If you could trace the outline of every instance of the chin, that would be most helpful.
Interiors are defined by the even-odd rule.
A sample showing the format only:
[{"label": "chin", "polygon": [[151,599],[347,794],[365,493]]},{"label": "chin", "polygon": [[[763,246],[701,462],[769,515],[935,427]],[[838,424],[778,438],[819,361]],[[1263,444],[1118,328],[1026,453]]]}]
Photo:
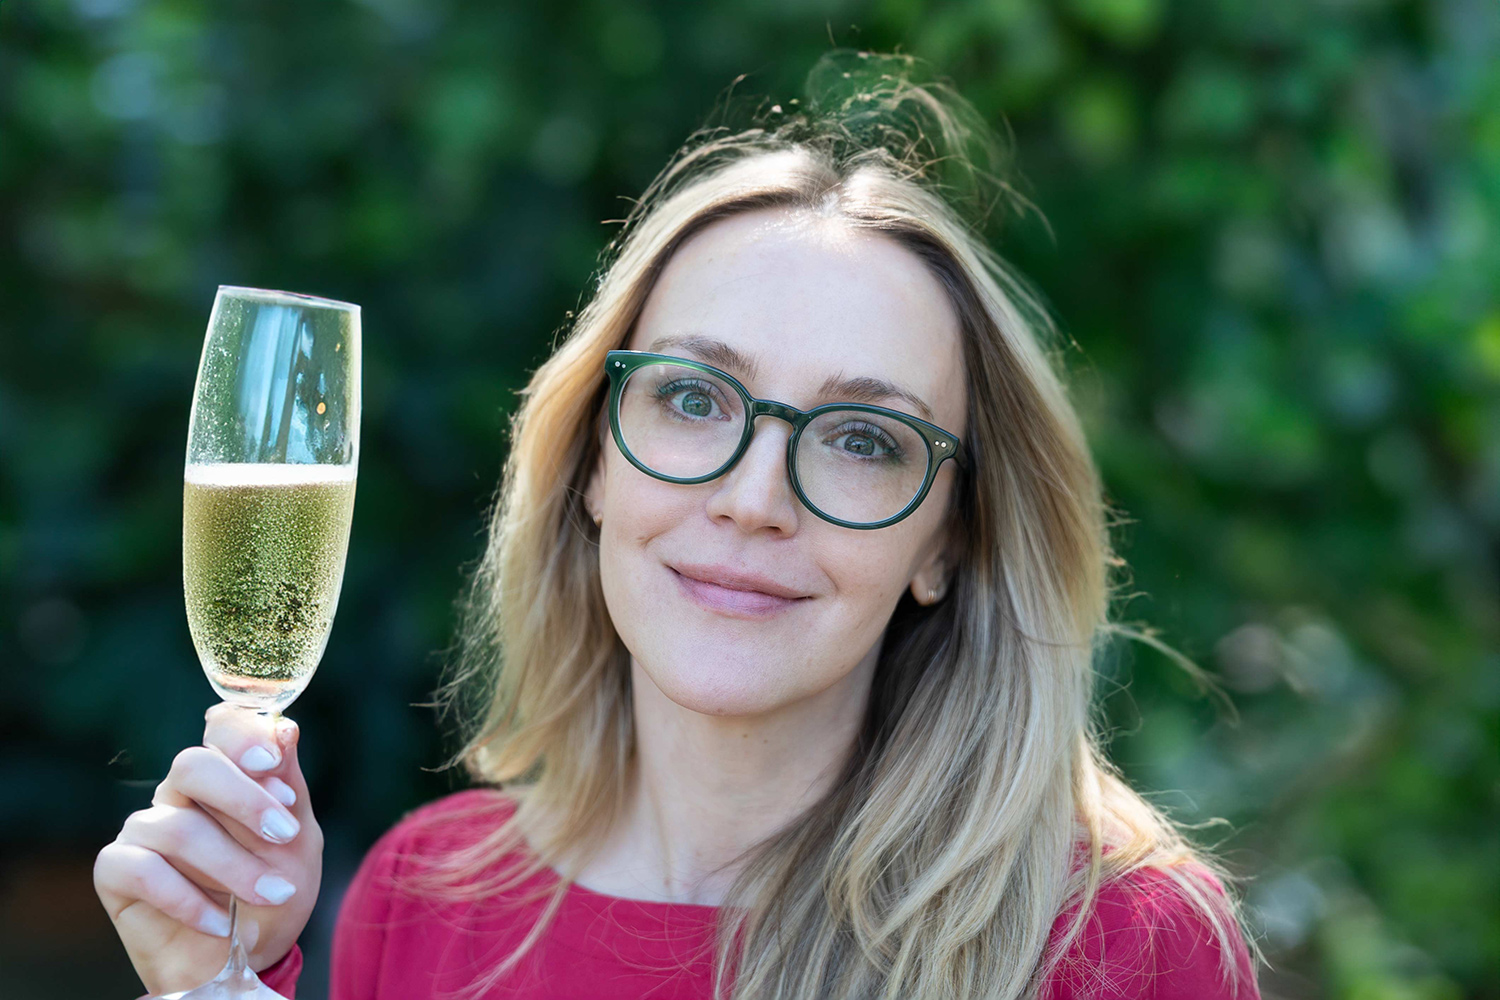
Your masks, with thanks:
[{"label": "chin", "polygon": [[781,707],[787,703],[787,692],[766,670],[751,664],[722,662],[714,668],[705,670],[701,664],[683,664],[675,669],[645,671],[651,680],[666,697],[681,707],[705,715],[725,717],[758,715]]}]

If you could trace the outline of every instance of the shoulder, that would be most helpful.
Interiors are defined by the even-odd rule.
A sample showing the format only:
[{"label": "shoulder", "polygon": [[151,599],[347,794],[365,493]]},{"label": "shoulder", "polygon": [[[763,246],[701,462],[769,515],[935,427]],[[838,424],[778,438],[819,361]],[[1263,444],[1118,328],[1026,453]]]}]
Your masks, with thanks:
[{"label": "shoulder", "polygon": [[[1259,1000],[1248,945],[1235,922],[1223,884],[1208,868],[1190,863],[1172,870],[1145,867],[1102,885],[1073,943],[1055,968],[1043,995],[1051,1000],[1095,999],[1113,1000]],[[1054,940],[1062,937],[1079,914],[1076,902],[1061,912],[1053,928]],[[1219,915],[1224,933],[1222,937],[1204,909],[1204,903]]]},{"label": "shoulder", "polygon": [[413,855],[430,855],[472,846],[503,824],[515,810],[515,800],[502,790],[484,788],[467,790],[445,796],[409,812],[378,840],[371,850],[371,855],[398,853]]},{"label": "shoulder", "polygon": [[[330,997],[340,1000],[390,995],[415,995],[400,976],[422,974],[424,949],[442,949],[453,920],[433,920],[438,913],[457,919],[463,903],[436,898],[427,877],[449,859],[463,857],[466,849],[482,850],[487,838],[501,827],[514,811],[514,800],[497,790],[472,790],[444,797],[410,812],[375,842],[364,858],[343,895],[335,927],[330,972]],[[391,953],[406,956],[409,961],[393,965],[381,957]]]},{"label": "shoulder", "polygon": [[499,789],[472,789],[443,797],[409,812],[374,843],[363,859],[345,895],[344,908],[348,910],[364,910],[389,903],[389,895],[400,885],[416,887],[422,874],[435,864],[479,846],[509,819],[515,808],[515,800]]}]

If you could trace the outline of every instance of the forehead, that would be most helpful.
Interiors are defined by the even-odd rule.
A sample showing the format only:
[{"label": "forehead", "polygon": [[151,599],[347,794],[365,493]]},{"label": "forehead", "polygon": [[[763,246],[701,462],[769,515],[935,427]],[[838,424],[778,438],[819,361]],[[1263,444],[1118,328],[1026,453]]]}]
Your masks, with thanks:
[{"label": "forehead", "polygon": [[[908,390],[930,406],[932,421],[961,434],[966,401],[959,319],[943,286],[920,259],[889,237],[805,212],[776,209],[745,213],[712,223],[678,249],[660,274],[627,346],[644,351],[663,338],[703,337],[724,342],[755,363],[754,379],[745,381],[751,392],[807,408],[832,399],[815,398],[822,383],[836,379],[879,379]],[[894,399],[881,404],[923,415],[919,408]],[[675,343],[659,348],[665,354],[695,355]]]}]

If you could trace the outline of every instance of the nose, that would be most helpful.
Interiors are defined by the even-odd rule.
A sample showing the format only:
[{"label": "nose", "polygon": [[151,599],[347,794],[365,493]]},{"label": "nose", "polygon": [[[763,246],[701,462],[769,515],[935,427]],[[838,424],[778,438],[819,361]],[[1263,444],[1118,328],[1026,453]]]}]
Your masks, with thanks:
[{"label": "nose", "polygon": [[753,532],[770,527],[784,534],[795,533],[801,513],[799,502],[791,486],[786,456],[792,427],[784,421],[773,418],[762,423],[758,417],[754,434],[748,447],[737,463],[725,475],[709,484],[715,487],[706,504],[706,512],[714,519],[725,517],[735,522],[742,530]]}]

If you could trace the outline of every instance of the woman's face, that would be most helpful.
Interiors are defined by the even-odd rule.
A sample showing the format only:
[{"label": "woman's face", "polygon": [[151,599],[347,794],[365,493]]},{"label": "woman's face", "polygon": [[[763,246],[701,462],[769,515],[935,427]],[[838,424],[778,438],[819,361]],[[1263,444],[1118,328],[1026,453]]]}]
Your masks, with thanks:
[{"label": "woman's face", "polygon": [[[604,596],[615,626],[636,664],[668,698],[685,708],[709,715],[748,716],[771,712],[842,685],[853,698],[867,692],[882,636],[897,601],[909,587],[920,600],[949,579],[942,561],[946,513],[954,486],[954,462],[945,462],[923,504],[906,519],[879,530],[855,530],[823,521],[800,504],[784,464],[791,425],[773,417],[760,417],[748,450],[727,474],[706,484],[682,485],[655,480],[627,463],[608,433],[588,490],[589,505],[602,517],[600,559]],[[741,214],[712,224],[678,249],[659,276],[626,347],[704,360],[739,377],[751,394],[805,408],[849,398],[820,394],[825,380],[868,377],[892,383],[926,402],[932,422],[962,437],[965,430],[966,386],[958,319],[941,285],[920,260],[893,240],[808,213],[777,209]],[[863,399],[921,417],[913,403],[893,397]],[[725,363],[725,346],[755,366],[750,372]]]}]

